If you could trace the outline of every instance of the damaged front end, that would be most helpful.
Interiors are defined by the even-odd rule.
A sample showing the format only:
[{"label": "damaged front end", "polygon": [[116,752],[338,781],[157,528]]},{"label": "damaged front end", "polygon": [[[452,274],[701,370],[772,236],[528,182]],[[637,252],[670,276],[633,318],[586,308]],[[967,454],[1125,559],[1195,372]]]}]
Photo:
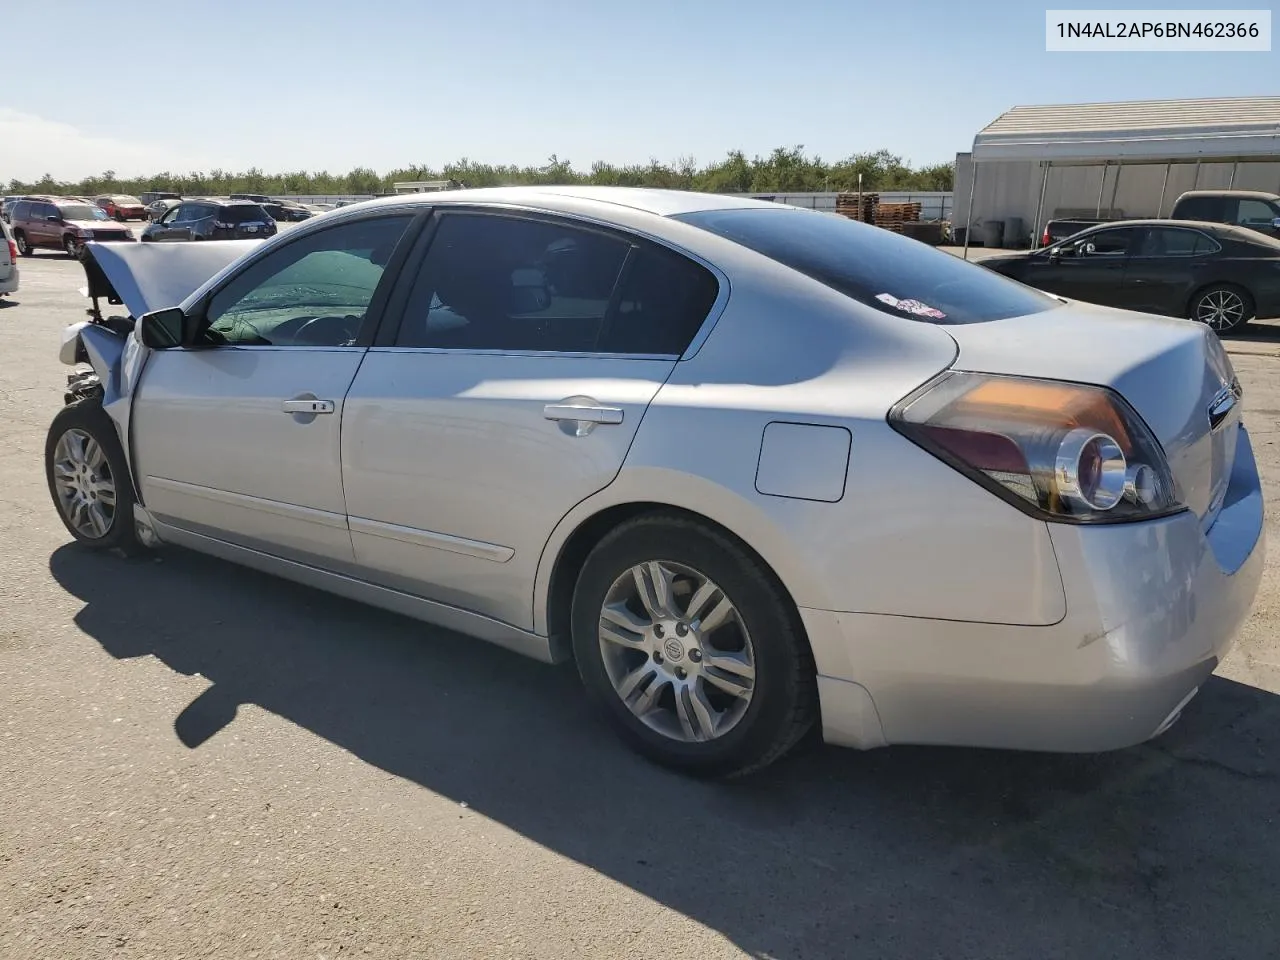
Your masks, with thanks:
[{"label": "damaged front end", "polygon": [[86,312],[88,318],[71,325],[64,332],[60,353],[61,362],[79,368],[87,364],[90,370],[78,369],[68,377],[67,404],[87,396],[97,396],[115,419],[111,404],[127,396],[145,350],[132,333],[139,318],[151,311],[177,306],[212,278],[265,241],[253,240],[173,244],[113,244],[85,243],[80,261],[88,283],[80,290],[93,304]]}]

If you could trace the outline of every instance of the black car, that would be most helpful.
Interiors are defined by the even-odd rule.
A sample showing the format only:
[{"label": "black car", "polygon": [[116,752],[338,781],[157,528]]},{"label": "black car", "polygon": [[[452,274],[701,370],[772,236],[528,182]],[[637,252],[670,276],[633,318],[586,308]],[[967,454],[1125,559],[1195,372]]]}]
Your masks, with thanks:
[{"label": "black car", "polygon": [[277,231],[276,223],[259,204],[245,201],[188,200],[183,201],[149,224],[142,232],[141,241],[169,241],[247,239],[272,237]]},{"label": "black car", "polygon": [[1241,326],[1251,319],[1280,316],[1280,241],[1239,226],[1184,220],[1137,220],[1091,227],[1049,247],[1026,254],[993,257],[978,261],[984,266],[1029,285],[1068,298],[1142,312],[1199,320],[1222,332]]}]

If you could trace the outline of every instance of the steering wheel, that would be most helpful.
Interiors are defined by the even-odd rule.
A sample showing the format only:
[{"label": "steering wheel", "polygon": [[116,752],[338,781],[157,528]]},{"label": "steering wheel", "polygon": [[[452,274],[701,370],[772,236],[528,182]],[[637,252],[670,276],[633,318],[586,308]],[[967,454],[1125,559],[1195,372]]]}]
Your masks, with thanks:
[{"label": "steering wheel", "polygon": [[[316,345],[324,346],[354,340],[358,333],[363,317],[348,314],[344,316],[330,315],[313,317],[302,324],[294,334],[295,342],[306,343],[309,339]],[[339,338],[332,337],[332,326],[336,326],[343,336]]]}]

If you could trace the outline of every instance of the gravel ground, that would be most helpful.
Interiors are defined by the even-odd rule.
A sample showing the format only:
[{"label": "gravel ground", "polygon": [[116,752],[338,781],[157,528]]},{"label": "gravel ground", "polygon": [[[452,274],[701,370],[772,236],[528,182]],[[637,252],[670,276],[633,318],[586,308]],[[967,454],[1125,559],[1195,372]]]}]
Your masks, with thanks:
[{"label": "gravel ground", "polygon": [[[1090,758],[902,747],[861,754],[813,745],[752,781],[731,787],[690,782],[636,760],[590,717],[568,672],[209,559],[174,551],[132,562],[76,550],[52,510],[41,467],[45,428],[60,405],[65,370],[55,358],[62,328],[82,315],[81,270],[75,262],[48,253],[22,262],[22,290],[0,309],[0,632],[0,958],[224,958],[769,957],[1266,958],[1280,951],[1280,793],[1280,642],[1277,638],[1277,562],[1270,563],[1254,614],[1233,654],[1169,734],[1140,748]],[[1275,526],[1280,465],[1280,329],[1259,327],[1232,341]]]}]

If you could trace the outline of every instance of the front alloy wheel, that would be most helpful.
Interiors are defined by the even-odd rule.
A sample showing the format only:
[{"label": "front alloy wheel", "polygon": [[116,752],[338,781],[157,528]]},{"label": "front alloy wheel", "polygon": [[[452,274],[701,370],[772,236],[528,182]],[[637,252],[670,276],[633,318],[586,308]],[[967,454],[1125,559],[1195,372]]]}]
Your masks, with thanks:
[{"label": "front alloy wheel", "polygon": [[134,524],[134,499],[128,466],[113,423],[96,399],[83,399],[64,407],[55,417],[46,439],[45,463],[48,486],[61,520],[75,539],[84,546],[100,550],[114,549],[130,555],[140,549]]},{"label": "front alloy wheel", "polygon": [[709,741],[725,734],[741,721],[751,702],[755,680],[755,657],[751,639],[736,608],[719,586],[701,572],[680,564],[655,560],[632,567],[615,580],[606,597],[599,620],[599,642],[605,669],[616,693],[633,715],[649,728],[666,737],[683,742]]},{"label": "front alloy wheel", "polygon": [[79,257],[79,245],[74,237],[69,235],[64,238],[64,249],[69,256],[75,257]]},{"label": "front alloy wheel", "polygon": [[78,429],[69,429],[58,438],[54,450],[52,466],[57,502],[66,522],[82,537],[89,540],[98,540],[110,534],[115,518],[116,486],[114,477],[102,446],[90,434]]}]

